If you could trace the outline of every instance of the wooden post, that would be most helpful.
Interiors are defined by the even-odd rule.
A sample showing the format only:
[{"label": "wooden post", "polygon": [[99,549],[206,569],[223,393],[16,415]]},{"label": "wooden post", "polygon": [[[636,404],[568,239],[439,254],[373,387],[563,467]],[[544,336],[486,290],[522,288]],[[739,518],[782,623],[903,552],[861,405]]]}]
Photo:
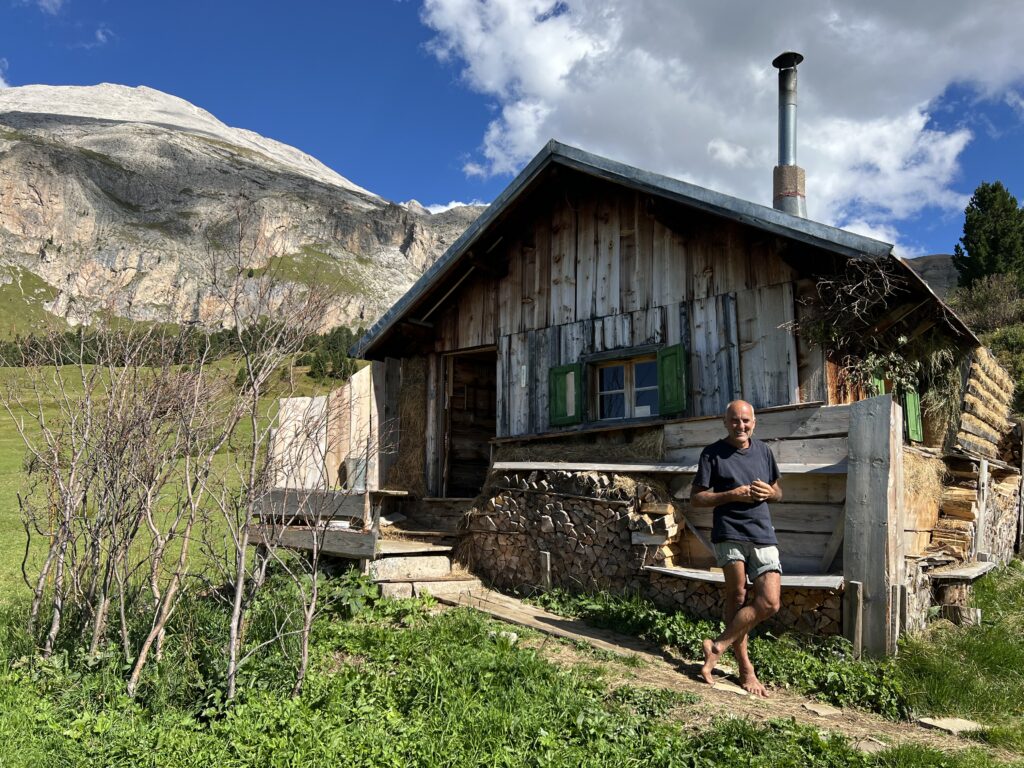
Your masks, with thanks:
[{"label": "wooden post", "polygon": [[843,599],[843,624],[844,636],[851,642],[855,658],[860,658],[862,654],[863,606],[863,586],[861,582],[855,581],[846,581]]},{"label": "wooden post", "polygon": [[550,562],[551,558],[550,552],[546,551],[540,551],[541,586],[546,590],[550,590],[552,586],[551,573],[551,566]]},{"label": "wooden post", "polygon": [[857,402],[851,406],[845,528],[843,556],[845,580],[861,582],[863,610],[862,637],[863,651],[870,655],[895,654],[901,620],[898,599],[894,600],[893,587],[904,584],[904,571],[902,489],[902,410],[889,394]]},{"label": "wooden post", "polygon": [[985,545],[986,531],[986,524],[990,476],[988,459],[982,459],[979,463],[977,514],[975,522],[975,533],[973,542],[972,553],[975,559],[979,559],[979,554],[988,552]]}]

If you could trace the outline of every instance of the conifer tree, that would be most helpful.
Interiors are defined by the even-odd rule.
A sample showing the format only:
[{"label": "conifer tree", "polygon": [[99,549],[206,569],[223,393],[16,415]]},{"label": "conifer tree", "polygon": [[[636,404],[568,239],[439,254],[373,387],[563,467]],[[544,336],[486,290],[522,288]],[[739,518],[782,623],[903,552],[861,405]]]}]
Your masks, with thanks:
[{"label": "conifer tree", "polygon": [[965,211],[963,235],[954,249],[953,263],[959,274],[959,286],[972,286],[979,278],[994,274],[1012,274],[1024,286],[1024,214],[1019,207],[1017,199],[997,180],[993,183],[982,182],[976,189]]}]

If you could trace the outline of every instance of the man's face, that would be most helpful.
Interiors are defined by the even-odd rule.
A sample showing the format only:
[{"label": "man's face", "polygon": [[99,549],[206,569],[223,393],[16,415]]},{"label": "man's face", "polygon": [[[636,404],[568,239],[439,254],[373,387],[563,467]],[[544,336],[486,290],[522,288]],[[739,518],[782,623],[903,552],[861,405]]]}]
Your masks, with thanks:
[{"label": "man's face", "polygon": [[728,433],[728,439],[735,447],[744,448],[749,444],[756,422],[752,408],[747,404],[730,407],[725,416],[724,422]]}]

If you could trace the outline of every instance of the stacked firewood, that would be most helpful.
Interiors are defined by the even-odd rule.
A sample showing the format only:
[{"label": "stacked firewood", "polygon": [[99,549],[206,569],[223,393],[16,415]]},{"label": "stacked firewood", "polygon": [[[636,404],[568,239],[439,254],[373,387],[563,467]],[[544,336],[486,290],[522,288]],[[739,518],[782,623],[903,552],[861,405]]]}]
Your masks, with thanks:
[{"label": "stacked firewood", "polygon": [[960,561],[969,560],[972,553],[975,533],[975,524],[978,514],[978,464],[972,461],[946,459],[953,484],[944,487],[940,503],[939,516],[932,533],[931,552],[945,552]]},{"label": "stacked firewood", "polygon": [[652,485],[623,476],[600,473],[574,473],[554,470],[503,475],[492,477],[488,497],[474,508],[467,519],[467,535],[460,546],[457,558],[490,583],[507,588],[535,587],[547,584],[573,589],[608,589],[637,592],[646,587],[645,565],[671,565],[671,542],[678,532],[674,506],[663,498]]}]

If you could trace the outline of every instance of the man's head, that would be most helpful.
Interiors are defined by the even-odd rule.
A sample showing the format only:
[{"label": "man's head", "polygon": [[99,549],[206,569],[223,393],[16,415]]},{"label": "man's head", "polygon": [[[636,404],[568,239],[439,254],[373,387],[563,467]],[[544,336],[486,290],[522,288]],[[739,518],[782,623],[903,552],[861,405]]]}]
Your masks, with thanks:
[{"label": "man's head", "polygon": [[726,409],[723,420],[727,431],[727,442],[737,448],[743,449],[748,447],[756,424],[754,409],[747,401],[736,400],[729,403]]}]

